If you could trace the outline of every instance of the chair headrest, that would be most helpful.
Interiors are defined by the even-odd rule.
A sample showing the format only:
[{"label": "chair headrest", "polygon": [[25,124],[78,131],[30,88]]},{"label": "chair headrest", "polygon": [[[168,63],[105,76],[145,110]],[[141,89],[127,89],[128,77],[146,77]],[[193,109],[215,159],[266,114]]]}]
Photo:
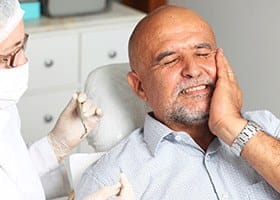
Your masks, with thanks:
[{"label": "chair headrest", "polygon": [[85,87],[85,91],[97,106],[101,108],[103,112],[103,116],[101,119],[99,124],[87,138],[88,144],[94,147],[95,151],[99,152],[108,150],[126,136],[131,133],[134,129],[143,127],[145,115],[147,110],[145,103],[134,93],[128,84],[127,79],[127,74],[130,70],[129,63],[122,63],[120,64],[113,64],[100,67],[92,71],[88,76]]}]

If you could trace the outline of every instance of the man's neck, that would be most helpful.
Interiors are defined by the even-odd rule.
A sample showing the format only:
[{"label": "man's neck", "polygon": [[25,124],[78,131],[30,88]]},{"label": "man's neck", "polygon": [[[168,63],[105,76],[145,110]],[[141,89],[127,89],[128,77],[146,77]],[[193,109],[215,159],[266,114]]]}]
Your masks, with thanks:
[{"label": "man's neck", "polygon": [[190,126],[176,127],[178,126],[174,127],[170,126],[170,128],[176,131],[183,131],[189,134],[198,145],[205,151],[206,151],[209,145],[215,137],[210,131],[208,125],[208,121],[205,122],[200,124]]}]

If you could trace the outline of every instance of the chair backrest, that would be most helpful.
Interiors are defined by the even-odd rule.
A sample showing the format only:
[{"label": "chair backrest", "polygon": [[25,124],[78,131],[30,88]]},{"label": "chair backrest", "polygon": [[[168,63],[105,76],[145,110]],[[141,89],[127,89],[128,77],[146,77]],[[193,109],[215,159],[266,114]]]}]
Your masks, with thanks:
[{"label": "chair backrest", "polygon": [[93,146],[96,152],[103,152],[108,150],[135,129],[143,126],[144,121],[144,117],[147,111],[147,106],[132,90],[128,84],[127,79],[127,74],[130,70],[129,63],[121,63],[119,64],[112,64],[100,67],[92,71],[88,76],[85,87],[85,91],[97,106],[101,108],[103,112],[103,116],[99,124],[87,138],[89,145]]},{"label": "chair backrest", "polygon": [[145,115],[148,110],[144,102],[138,97],[134,93],[128,84],[127,79],[127,74],[130,70],[128,63],[123,63],[119,64],[113,64],[99,67],[91,72],[88,77],[85,86],[85,91],[95,104],[102,109],[103,115],[98,126],[87,136],[88,144],[95,148],[89,153],[77,153],[70,155],[68,159],[65,160],[65,164],[66,170],[71,187],[75,191],[81,177],[86,168],[96,161],[109,149],[117,143],[124,137],[131,133],[135,129],[139,127],[143,127],[144,119]]}]

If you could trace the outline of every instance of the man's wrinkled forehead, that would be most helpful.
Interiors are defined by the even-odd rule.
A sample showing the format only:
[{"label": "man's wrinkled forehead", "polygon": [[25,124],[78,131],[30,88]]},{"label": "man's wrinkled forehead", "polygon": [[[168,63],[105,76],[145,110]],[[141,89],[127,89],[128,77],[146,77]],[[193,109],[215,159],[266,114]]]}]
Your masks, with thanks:
[{"label": "man's wrinkled forehead", "polygon": [[190,32],[194,31],[199,32],[206,32],[214,37],[211,29],[207,22],[194,12],[188,9],[174,6],[166,6],[158,9],[147,16],[138,24],[134,32],[131,41],[132,45],[131,46],[133,52],[134,50],[137,56],[143,56],[147,58],[149,55],[144,56],[143,54],[150,54],[149,50],[154,48],[165,39],[170,37],[170,39],[174,38],[177,32]]},{"label": "man's wrinkled forehead", "polygon": [[140,22],[138,27],[136,28],[135,35],[138,39],[136,40],[144,40],[141,42],[148,42],[153,41],[154,38],[160,38],[161,35],[169,31],[172,33],[172,31],[176,32],[177,31],[182,31],[179,29],[190,31],[192,30],[201,31],[209,29],[211,31],[212,31],[210,27],[206,21],[197,14],[189,9],[173,6],[166,6],[160,8],[152,13],[146,17]]}]

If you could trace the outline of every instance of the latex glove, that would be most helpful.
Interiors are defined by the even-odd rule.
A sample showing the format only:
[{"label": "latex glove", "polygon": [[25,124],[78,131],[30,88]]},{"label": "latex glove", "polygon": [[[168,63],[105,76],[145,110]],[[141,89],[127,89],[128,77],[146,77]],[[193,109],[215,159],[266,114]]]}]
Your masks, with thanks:
[{"label": "latex glove", "polygon": [[111,197],[115,196],[117,200],[135,200],[135,195],[133,191],[132,187],[128,180],[126,176],[122,173],[120,177],[120,182],[112,186],[110,186],[104,187],[90,195],[85,198],[84,200],[106,200]]},{"label": "latex glove", "polygon": [[129,182],[125,174],[123,173],[121,173],[120,180],[121,185],[121,189],[118,195],[117,196],[118,198],[116,199],[121,200],[134,200],[136,199],[135,196],[132,186]]},{"label": "latex glove", "polygon": [[105,200],[111,197],[116,195],[120,192],[121,186],[121,185],[122,184],[118,183],[112,186],[108,186],[104,187],[93,193],[85,198],[83,199],[86,200]]},{"label": "latex glove", "polygon": [[58,160],[61,161],[64,156],[68,154],[71,150],[79,144],[92,129],[96,127],[102,115],[101,109],[96,107],[90,99],[88,99],[86,93],[75,93],[70,101],[64,110],[60,115],[57,121],[55,126],[48,136],[48,139],[53,148]]}]

